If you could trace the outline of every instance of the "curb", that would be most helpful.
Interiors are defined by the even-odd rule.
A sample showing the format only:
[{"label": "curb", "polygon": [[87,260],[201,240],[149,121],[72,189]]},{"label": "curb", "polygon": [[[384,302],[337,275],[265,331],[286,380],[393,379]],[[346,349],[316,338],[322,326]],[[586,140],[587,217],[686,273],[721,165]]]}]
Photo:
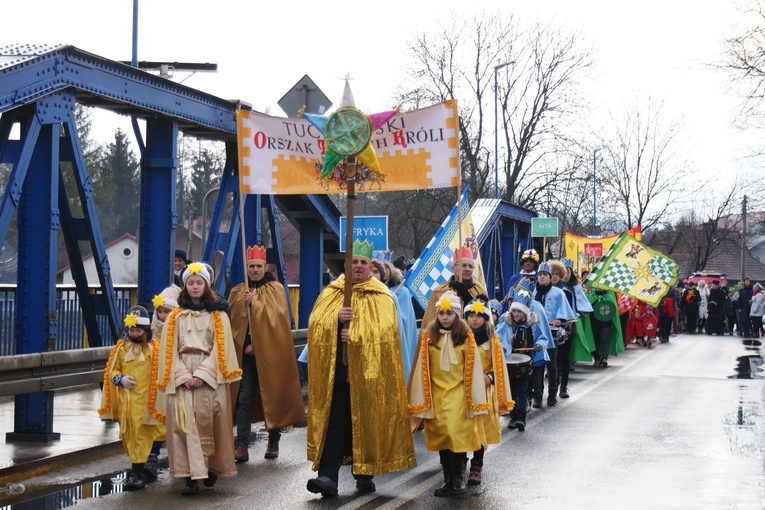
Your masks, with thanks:
[{"label": "curb", "polygon": [[20,463],[0,470],[0,486],[10,483],[17,483],[27,479],[47,474],[53,471],[112,456],[121,453],[123,448],[121,441],[109,443],[63,454]]}]

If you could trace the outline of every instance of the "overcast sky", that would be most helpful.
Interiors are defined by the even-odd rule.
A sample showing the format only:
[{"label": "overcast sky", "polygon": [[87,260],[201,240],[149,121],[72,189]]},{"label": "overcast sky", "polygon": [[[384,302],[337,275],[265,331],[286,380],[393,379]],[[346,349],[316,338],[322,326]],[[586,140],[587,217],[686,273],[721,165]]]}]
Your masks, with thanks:
[{"label": "overcast sky", "polygon": [[[218,73],[176,73],[174,80],[227,99],[240,99],[274,115],[284,115],[276,103],[300,77],[307,73],[336,105],[339,101],[344,77],[348,72],[357,105],[368,113],[391,108],[392,90],[403,80],[407,41],[416,31],[427,29],[440,16],[469,9],[504,10],[530,22],[537,18],[550,19],[582,33],[585,44],[593,49],[595,63],[594,78],[587,91],[599,108],[593,115],[603,120],[608,110],[619,110],[638,94],[666,101],[668,113],[685,121],[684,146],[688,158],[706,175],[730,175],[750,162],[742,161],[749,137],[730,127],[739,100],[726,91],[726,79],[706,66],[720,59],[723,39],[730,36],[741,15],[733,3],[747,0],[644,0],[638,3],[601,0],[546,0],[539,2],[508,0],[441,0],[437,2],[394,0],[361,6],[356,2],[308,1],[247,2],[243,0],[143,0],[139,5],[138,60],[218,63]],[[112,60],[131,60],[133,0],[37,0],[32,3],[8,2],[3,6],[4,26],[0,36],[0,44],[69,44]],[[107,113],[109,120],[94,119],[94,134],[100,141],[110,141],[118,124],[132,135],[128,120]]]}]

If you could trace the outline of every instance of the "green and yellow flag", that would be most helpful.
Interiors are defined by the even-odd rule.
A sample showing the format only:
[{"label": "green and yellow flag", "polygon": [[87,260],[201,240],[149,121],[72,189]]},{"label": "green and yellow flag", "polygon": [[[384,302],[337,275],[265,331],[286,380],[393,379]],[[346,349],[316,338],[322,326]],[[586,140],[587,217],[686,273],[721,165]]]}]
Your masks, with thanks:
[{"label": "green and yellow flag", "polygon": [[661,300],[678,277],[678,264],[669,257],[642,244],[626,232],[619,236],[605,255],[588,276],[586,282],[593,287],[615,291],[643,301],[656,308]]}]

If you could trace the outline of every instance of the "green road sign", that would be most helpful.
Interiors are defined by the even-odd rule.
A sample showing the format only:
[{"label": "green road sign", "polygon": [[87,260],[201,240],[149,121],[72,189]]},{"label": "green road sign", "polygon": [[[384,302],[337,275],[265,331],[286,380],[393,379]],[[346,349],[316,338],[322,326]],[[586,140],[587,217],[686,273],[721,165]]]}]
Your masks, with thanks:
[{"label": "green road sign", "polygon": [[531,218],[531,233],[532,237],[558,237],[558,218]]}]

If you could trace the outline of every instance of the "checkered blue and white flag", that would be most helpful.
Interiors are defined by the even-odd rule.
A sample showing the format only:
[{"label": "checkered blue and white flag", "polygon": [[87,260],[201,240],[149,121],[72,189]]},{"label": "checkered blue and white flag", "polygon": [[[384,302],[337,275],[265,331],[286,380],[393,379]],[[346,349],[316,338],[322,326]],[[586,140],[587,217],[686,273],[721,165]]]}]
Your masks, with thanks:
[{"label": "checkered blue and white flag", "polygon": [[[452,258],[458,243],[458,228],[469,216],[469,206],[467,201],[469,186],[466,186],[460,198],[460,207],[455,205],[440,227],[414,264],[406,276],[406,285],[424,310],[429,300],[432,290],[442,283],[449,280],[452,275]],[[457,221],[458,211],[461,210],[462,221]],[[477,266],[474,275],[481,274]]]}]

